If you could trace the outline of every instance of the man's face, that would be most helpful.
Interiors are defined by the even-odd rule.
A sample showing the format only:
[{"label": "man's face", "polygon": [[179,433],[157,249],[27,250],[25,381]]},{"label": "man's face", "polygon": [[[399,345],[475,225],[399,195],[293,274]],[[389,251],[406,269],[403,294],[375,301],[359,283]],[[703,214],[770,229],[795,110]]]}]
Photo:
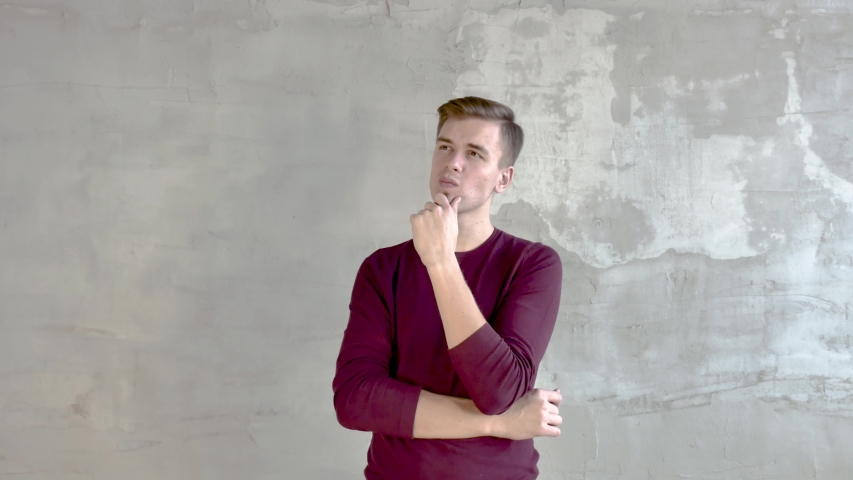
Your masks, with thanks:
[{"label": "man's face", "polygon": [[493,193],[503,191],[508,187],[512,177],[512,166],[500,170],[499,163],[503,153],[499,122],[470,117],[460,118],[451,117],[446,120],[439,133],[434,152],[430,180],[430,191],[433,199],[437,193],[444,193],[451,202],[458,196],[463,197],[457,211],[462,213],[489,206]]}]

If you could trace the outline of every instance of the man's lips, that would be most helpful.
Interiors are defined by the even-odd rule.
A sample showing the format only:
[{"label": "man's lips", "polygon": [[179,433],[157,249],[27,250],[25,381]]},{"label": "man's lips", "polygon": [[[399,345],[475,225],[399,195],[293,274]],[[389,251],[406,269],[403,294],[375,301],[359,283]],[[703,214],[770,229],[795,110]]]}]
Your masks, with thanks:
[{"label": "man's lips", "polygon": [[439,181],[440,185],[446,187],[454,186],[458,186],[457,183],[449,179],[445,178],[440,178]]}]

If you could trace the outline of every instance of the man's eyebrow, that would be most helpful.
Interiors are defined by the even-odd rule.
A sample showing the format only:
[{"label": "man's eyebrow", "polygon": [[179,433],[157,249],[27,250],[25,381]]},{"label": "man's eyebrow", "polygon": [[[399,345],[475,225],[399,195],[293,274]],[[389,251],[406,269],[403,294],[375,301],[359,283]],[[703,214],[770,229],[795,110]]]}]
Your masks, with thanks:
[{"label": "man's eyebrow", "polygon": [[[487,149],[480,145],[471,143],[468,143],[468,147],[478,150],[487,156],[490,156],[490,152]],[[454,143],[450,139],[443,137],[438,137],[436,141],[444,142],[452,145]]]}]

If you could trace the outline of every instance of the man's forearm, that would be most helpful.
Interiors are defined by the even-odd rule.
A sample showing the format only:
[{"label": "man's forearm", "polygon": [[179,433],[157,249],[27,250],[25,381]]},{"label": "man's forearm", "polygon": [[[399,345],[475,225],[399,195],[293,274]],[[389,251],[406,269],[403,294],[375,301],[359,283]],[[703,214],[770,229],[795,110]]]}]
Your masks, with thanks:
[{"label": "man's forearm", "polygon": [[413,434],[413,438],[452,439],[458,439],[499,435],[499,420],[497,416],[489,416],[481,413],[470,399],[459,398],[435,394],[425,390],[421,390],[415,415]]},{"label": "man's forearm", "polygon": [[462,342],[487,323],[481,312],[468,286],[457,260],[454,257],[428,267],[428,272],[430,277],[449,349],[453,348]]}]

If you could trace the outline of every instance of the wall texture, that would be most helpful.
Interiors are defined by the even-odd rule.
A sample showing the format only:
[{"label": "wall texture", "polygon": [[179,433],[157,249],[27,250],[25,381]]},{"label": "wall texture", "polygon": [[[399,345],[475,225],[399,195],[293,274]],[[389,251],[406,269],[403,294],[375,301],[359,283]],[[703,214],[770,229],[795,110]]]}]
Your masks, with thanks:
[{"label": "wall texture", "polygon": [[0,478],[29,479],[359,479],[369,435],[340,428],[332,411],[331,380],[356,268],[373,249],[410,239],[409,217],[428,197],[427,179],[438,104],[456,96],[477,93],[514,107],[528,136],[513,187],[492,204],[496,226],[555,247],[565,262],[561,314],[537,384],[565,392],[563,436],[538,442],[542,479],[851,479],[853,473],[853,288],[853,3],[839,0],[554,0],[279,0],[2,0],[0,4]]}]

